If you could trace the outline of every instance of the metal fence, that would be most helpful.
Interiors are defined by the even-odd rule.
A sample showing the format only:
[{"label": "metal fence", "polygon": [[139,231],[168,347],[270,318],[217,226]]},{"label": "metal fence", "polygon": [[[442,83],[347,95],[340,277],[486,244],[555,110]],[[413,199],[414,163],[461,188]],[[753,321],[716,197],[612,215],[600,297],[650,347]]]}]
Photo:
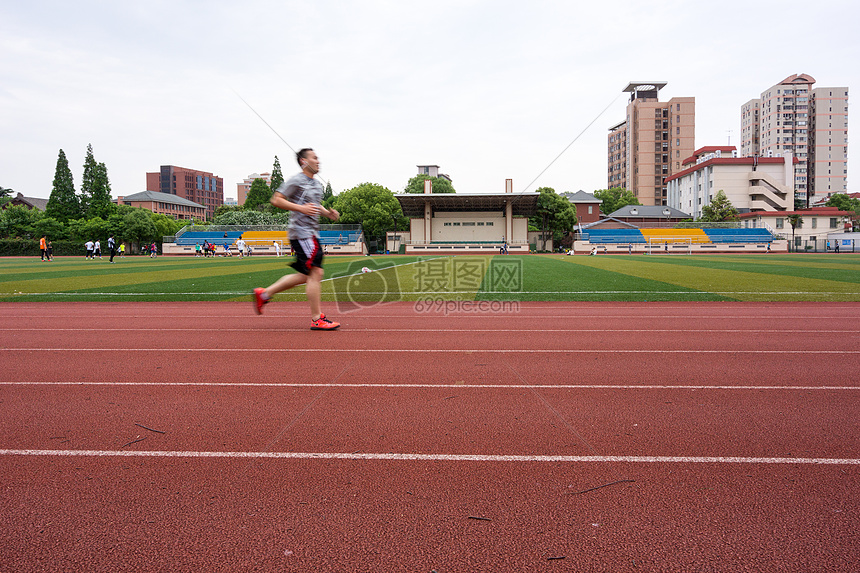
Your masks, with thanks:
[{"label": "metal fence", "polygon": [[788,242],[789,251],[797,253],[851,253],[860,252],[860,239],[830,239],[832,240],[822,239],[810,240],[797,237],[792,241],[790,236]]}]

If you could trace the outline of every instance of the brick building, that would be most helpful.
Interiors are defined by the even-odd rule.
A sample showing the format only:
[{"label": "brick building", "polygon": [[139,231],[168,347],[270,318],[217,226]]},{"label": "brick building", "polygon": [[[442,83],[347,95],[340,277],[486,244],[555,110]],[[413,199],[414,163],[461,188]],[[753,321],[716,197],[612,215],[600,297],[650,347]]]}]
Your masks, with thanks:
[{"label": "brick building", "polygon": [[119,196],[116,201],[119,204],[142,208],[158,213],[167,215],[175,218],[188,220],[192,219],[203,220],[206,216],[206,210],[204,206],[175,195],[151,191],[146,191],[127,196]]},{"label": "brick building", "polygon": [[162,165],[159,172],[147,172],[146,177],[146,190],[172,195],[183,198],[191,202],[201,205],[205,208],[205,219],[209,220],[213,218],[215,210],[224,203],[223,178],[215,176],[212,173],[169,165]]}]

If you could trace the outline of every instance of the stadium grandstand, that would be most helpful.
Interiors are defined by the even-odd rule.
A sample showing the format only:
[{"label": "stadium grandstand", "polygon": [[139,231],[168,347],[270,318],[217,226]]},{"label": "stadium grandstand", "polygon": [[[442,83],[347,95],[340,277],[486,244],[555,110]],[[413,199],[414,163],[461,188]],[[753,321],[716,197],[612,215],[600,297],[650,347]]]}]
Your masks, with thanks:
[{"label": "stadium grandstand", "polygon": [[[167,236],[163,238],[163,254],[186,255],[194,255],[198,244],[202,246],[206,242],[214,245],[216,254],[224,254],[225,244],[232,254],[238,254],[237,244],[241,239],[254,255],[276,255],[280,246],[280,255],[291,254],[288,230],[286,225],[251,226],[227,225],[189,225],[180,230],[175,236]],[[362,255],[367,253],[364,237],[361,225],[333,224],[335,225],[320,225],[320,242],[328,254],[339,254]]]},{"label": "stadium grandstand", "polygon": [[786,239],[776,235],[768,228],[742,227],[740,223],[701,223],[681,224],[672,228],[619,228],[585,229],[579,234],[574,244],[574,254],[594,252],[596,246],[596,253],[671,253],[756,252],[787,251],[787,243]]}]

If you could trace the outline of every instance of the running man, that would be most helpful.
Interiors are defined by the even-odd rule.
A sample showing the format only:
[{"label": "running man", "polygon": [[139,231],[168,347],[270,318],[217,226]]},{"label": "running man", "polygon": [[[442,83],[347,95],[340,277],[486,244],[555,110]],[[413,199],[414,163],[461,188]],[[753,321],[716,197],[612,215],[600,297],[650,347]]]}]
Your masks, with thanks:
[{"label": "running man", "polygon": [[322,184],[314,175],[320,171],[320,161],[313,149],[303,148],[296,155],[297,161],[303,170],[280,185],[270,200],[273,206],[291,212],[289,230],[291,246],[297,259],[290,265],[298,272],[284,276],[267,288],[256,288],[253,292],[254,310],[261,315],[264,304],[268,303],[275,294],[302,284],[306,284],[306,293],[310,305],[312,330],[333,330],[339,327],[340,323],[329,321],[321,311],[321,284],[324,274],[322,266],[323,253],[319,240],[319,216],[322,215],[331,220],[337,220],[340,215],[336,210],[323,208],[320,204],[324,190]]}]

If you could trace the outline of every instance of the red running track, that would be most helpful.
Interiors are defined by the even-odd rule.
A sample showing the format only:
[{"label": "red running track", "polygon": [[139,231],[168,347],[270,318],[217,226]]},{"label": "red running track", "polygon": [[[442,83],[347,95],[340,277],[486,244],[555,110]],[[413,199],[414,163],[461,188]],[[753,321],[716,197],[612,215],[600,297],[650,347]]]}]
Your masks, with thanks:
[{"label": "red running track", "polygon": [[0,305],[0,484],[0,571],[860,571],[857,492],[860,488],[860,386],[854,377],[860,365],[860,304],[658,303],[523,303],[505,312],[418,313],[410,302],[381,305],[334,317],[344,324],[338,332],[311,332],[305,303],[272,303],[257,317],[247,303],[37,304]]}]

